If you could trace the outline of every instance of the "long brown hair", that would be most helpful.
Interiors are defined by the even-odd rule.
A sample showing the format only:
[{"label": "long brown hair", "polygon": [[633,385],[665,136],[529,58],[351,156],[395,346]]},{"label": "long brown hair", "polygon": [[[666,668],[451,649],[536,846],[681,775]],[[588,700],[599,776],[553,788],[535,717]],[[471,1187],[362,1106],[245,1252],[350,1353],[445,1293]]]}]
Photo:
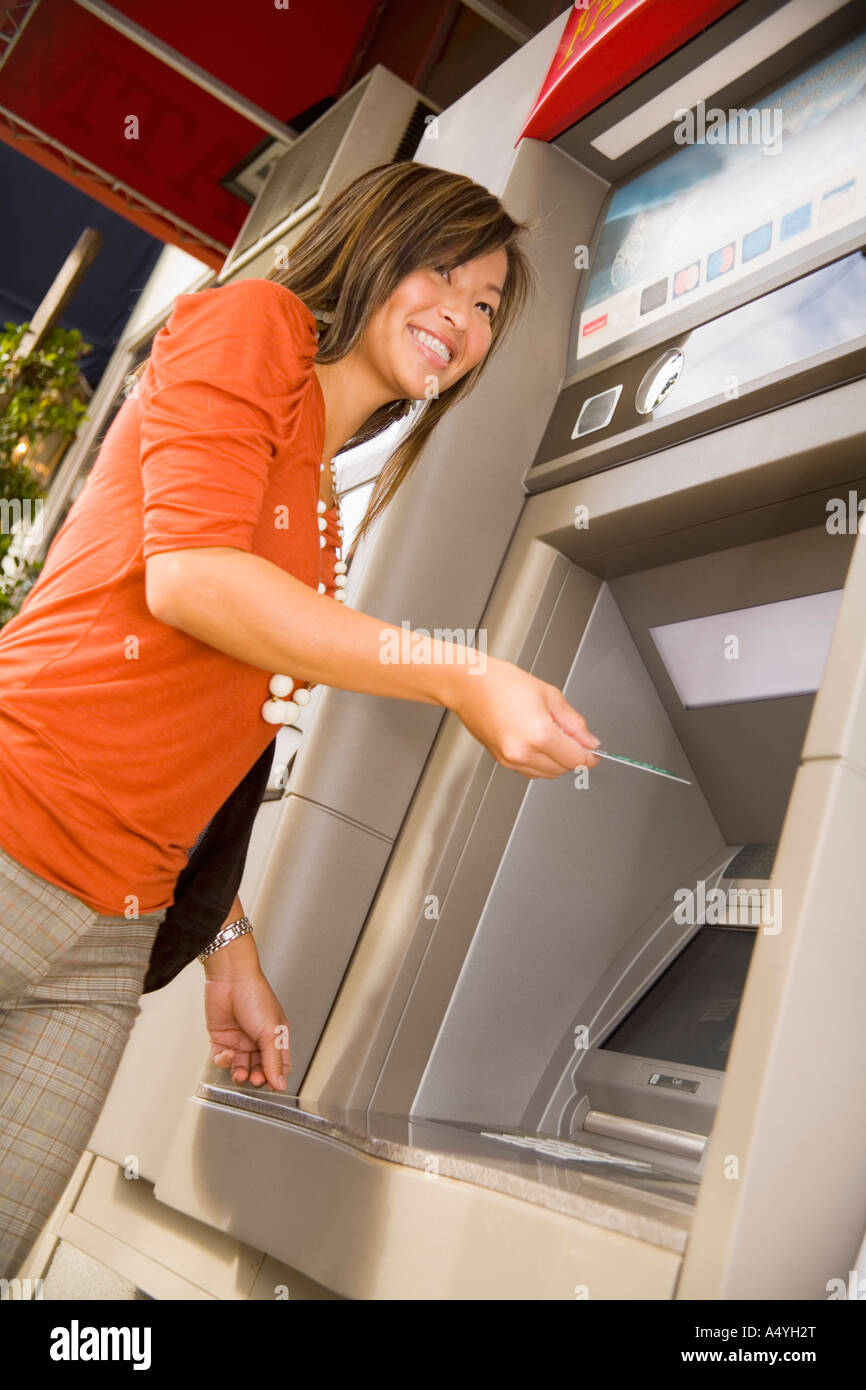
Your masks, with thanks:
[{"label": "long brown hair", "polygon": [[[534,225],[515,223],[492,193],[466,176],[412,161],[374,167],[353,180],[329,203],[265,278],[286,286],[302,300],[318,320],[317,363],[336,363],[358,345],[374,312],[385,303],[403,279],[417,269],[433,266],[450,269],[503,247],[507,252],[508,268],[499,305],[493,316],[490,347],[480,362],[453,385],[423,402],[413,423],[379,473],[355,539],[359,540],[396,494],[444,413],[473,389],[483,369],[523,309],[534,286],[532,269],[519,238]],[[376,409],[342,451],[372,439],[406,414],[413,402],[395,400]]]},{"label": "long brown hair", "polygon": [[[472,390],[484,366],[522,310],[532,286],[532,270],[518,239],[529,226],[513,221],[493,194],[467,177],[412,161],[375,167],[360,175],[332,200],[287,254],[285,267],[274,268],[267,277],[289,288],[316,314],[323,311],[328,317],[320,321],[316,361],[325,364],[339,361],[358,344],[373,313],[384,304],[403,279],[417,269],[432,266],[450,268],[505,247],[509,263],[500,304],[493,317],[491,343],[483,359],[457,382],[428,400],[380,472],[355,539],[359,540],[397,492],[444,413]],[[374,438],[406,413],[409,403],[397,399],[375,410],[344,450]]]}]

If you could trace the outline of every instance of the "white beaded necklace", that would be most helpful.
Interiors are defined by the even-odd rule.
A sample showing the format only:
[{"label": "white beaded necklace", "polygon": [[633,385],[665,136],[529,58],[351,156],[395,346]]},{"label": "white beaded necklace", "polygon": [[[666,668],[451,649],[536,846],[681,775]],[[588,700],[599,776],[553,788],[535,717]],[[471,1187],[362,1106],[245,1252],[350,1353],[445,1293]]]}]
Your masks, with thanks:
[{"label": "white beaded necklace", "polygon": [[[302,706],[310,700],[310,690],[315,687],[286,675],[275,674],[270,678],[269,687],[272,697],[263,704],[260,714],[266,723],[274,725],[289,725],[295,722]],[[336,468],[332,458],[330,464],[333,493],[337,515],[338,544],[335,548],[334,579],[335,592],[333,596],[337,601],[344,602],[347,566],[342,557],[342,551],[344,535],[340,502],[337,490]],[[323,500],[318,500],[318,522],[320,549],[328,544],[324,533],[327,523],[324,513],[328,510]],[[318,593],[326,593],[326,585],[321,581],[318,586]],[[324,470],[324,460],[319,467]]]}]

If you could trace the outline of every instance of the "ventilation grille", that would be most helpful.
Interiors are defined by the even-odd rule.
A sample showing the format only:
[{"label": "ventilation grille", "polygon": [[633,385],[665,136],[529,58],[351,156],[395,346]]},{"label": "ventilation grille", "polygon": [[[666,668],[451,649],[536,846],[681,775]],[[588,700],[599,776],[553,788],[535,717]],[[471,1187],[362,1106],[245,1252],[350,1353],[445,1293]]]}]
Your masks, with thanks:
[{"label": "ventilation grille", "polygon": [[252,246],[272,228],[315,196],[320,188],[347,129],[364,96],[366,85],[362,82],[311,126],[276,162],[244,225],[232,254],[235,259]]},{"label": "ventilation grille", "polygon": [[425,132],[427,116],[434,114],[433,109],[424,102],[420,100],[416,105],[394,155],[393,162],[402,162],[412,159]]},{"label": "ventilation grille", "polygon": [[248,215],[229,256],[223,275],[252,249],[267,242],[268,235],[310,202],[324,204],[340,189],[365,170],[378,165],[406,161],[413,156],[425,132],[425,117],[437,114],[436,109],[419,98],[416,91],[379,64],[317,120],[278,158]]}]

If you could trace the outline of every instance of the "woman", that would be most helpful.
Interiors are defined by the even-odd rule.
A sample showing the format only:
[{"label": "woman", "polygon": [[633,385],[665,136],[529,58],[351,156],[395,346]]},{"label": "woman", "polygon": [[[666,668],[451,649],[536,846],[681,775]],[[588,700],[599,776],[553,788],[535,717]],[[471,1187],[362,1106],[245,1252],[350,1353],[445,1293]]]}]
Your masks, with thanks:
[{"label": "woman", "polygon": [[[556,688],[489,654],[483,673],[450,659],[449,644],[414,634],[412,662],[382,660],[383,645],[402,631],[342,605],[344,564],[330,461],[339,451],[372,437],[418,402],[421,413],[379,476],[360,534],[392,499],[442,414],[467,393],[524,303],[530,277],[515,225],[492,195],[466,178],[410,162],[369,170],[333,200],[273,274],[180,296],[103,443],[90,477],[53,542],[38,582],[0,640],[0,1274],[14,1274],[53,1209],[86,1145],[135,1019],[153,942],[196,840],[247,779],[257,780],[276,731],[316,683],[450,708],[499,763],[534,779],[596,764],[598,741]],[[205,961],[207,1020],[214,1060],[241,1081],[286,1090],[288,1022],[259,966],[254,940],[236,896]]]}]

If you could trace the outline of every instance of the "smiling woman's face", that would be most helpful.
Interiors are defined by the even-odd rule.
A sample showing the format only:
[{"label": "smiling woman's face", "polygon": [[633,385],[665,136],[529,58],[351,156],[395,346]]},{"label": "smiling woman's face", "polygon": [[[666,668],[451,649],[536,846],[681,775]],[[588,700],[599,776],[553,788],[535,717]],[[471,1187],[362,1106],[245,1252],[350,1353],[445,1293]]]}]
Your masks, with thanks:
[{"label": "smiling woman's face", "polygon": [[508,265],[507,252],[502,248],[448,270],[431,267],[414,271],[402,281],[387,301],[371,317],[360,348],[368,364],[382,377],[392,398],[420,399],[440,393],[457,382],[483,358],[492,341],[492,319],[498,311]]}]

